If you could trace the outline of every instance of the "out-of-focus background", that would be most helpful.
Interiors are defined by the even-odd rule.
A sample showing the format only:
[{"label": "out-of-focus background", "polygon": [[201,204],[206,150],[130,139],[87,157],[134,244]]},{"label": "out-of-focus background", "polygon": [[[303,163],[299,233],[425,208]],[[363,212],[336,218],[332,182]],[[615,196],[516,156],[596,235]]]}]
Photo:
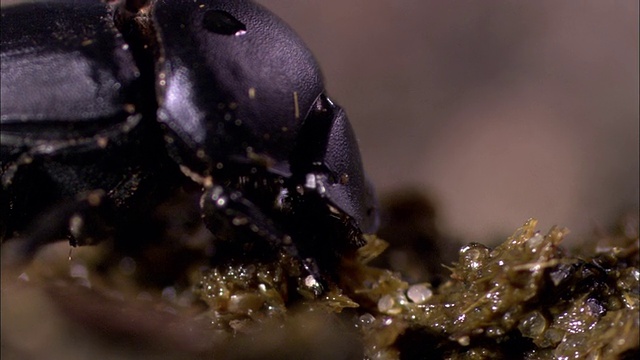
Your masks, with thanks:
[{"label": "out-of-focus background", "polygon": [[538,217],[543,233],[554,223],[571,229],[570,240],[612,223],[621,212],[639,208],[638,1],[508,1],[334,0],[311,1],[259,0],[296,29],[315,54],[322,66],[330,95],[347,110],[359,139],[367,171],[381,194],[409,185],[424,191],[435,199],[441,223],[450,233],[464,237],[464,241],[490,241],[510,233],[530,217]]}]

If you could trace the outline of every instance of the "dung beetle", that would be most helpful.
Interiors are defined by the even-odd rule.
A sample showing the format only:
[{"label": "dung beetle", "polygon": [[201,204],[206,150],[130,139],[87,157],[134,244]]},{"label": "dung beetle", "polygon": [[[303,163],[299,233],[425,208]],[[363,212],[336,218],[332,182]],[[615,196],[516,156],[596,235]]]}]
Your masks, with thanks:
[{"label": "dung beetle", "polygon": [[301,288],[317,296],[323,293],[326,269],[340,254],[363,245],[363,234],[377,230],[376,196],[365,176],[355,135],[343,109],[327,97],[317,62],[298,36],[281,20],[261,6],[245,0],[132,0],[111,2],[58,0],[2,8],[1,55],[1,235],[4,240],[15,238],[23,254],[30,256],[42,245],[66,237],[76,246],[110,237],[118,241],[141,241],[128,235],[144,216],[172,192],[197,184],[202,221],[215,238],[264,243],[275,255],[290,259],[290,274],[296,274]]}]

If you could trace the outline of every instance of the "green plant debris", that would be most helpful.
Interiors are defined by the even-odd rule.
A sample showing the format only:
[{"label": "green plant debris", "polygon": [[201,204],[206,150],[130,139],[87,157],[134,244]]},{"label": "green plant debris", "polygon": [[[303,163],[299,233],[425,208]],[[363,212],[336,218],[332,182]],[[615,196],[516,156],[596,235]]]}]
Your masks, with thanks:
[{"label": "green plant debris", "polygon": [[[638,222],[633,216],[620,231],[583,246],[578,256],[560,247],[567,230],[555,227],[545,235],[536,230],[536,220],[530,220],[503,243],[492,248],[474,242],[460,247],[457,261],[448,265],[444,280],[432,282],[429,270],[406,277],[387,268],[371,266],[388,250],[386,242],[374,236],[367,237],[367,244],[343,260],[328,291],[319,300],[300,296],[285,263],[292,259],[259,257],[216,264],[207,261],[207,241],[188,242],[188,254],[200,254],[185,263],[186,256],[166,256],[180,253],[173,241],[155,244],[153,249],[132,254],[118,254],[108,245],[78,248],[68,261],[68,245],[60,244],[43,249],[36,260],[25,269],[2,266],[2,358],[46,357],[74,359],[99,354],[105,357],[169,359],[181,358],[224,359],[256,358],[435,359],[635,359],[640,352],[639,331],[640,284]],[[164,269],[162,279],[154,275],[158,267]],[[169,250],[162,252],[163,243],[171,243]]]},{"label": "green plant debris", "polygon": [[488,358],[557,359],[615,359],[639,352],[639,298],[638,239],[630,239],[621,247],[611,247],[588,258],[570,256],[559,246],[567,231],[553,227],[546,236],[535,230],[536,220],[530,220],[504,243],[492,249],[480,244],[472,243],[461,248],[458,261],[452,265],[450,279],[436,288],[423,284],[408,285],[391,273],[353,263],[350,271],[358,274],[356,283],[349,281],[347,292],[367,307],[368,312],[360,318],[367,355],[373,359],[419,358],[481,359]]}]

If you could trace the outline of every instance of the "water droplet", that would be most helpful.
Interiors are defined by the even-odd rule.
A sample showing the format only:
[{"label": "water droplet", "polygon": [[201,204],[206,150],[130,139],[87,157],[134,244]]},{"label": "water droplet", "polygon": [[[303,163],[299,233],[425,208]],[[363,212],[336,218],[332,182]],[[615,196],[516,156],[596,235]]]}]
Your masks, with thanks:
[{"label": "water droplet", "polygon": [[359,321],[363,327],[370,327],[373,325],[374,325],[376,319],[375,318],[372,314],[368,313],[365,313],[359,317]]},{"label": "water droplet", "polygon": [[538,337],[547,329],[548,323],[543,314],[537,311],[535,311],[528,314],[526,314],[520,322],[518,328],[524,336],[534,338]]},{"label": "water droplet", "polygon": [[393,298],[389,295],[383,295],[379,300],[377,306],[378,304],[378,309],[379,311],[384,313],[388,312],[394,308],[395,302]]},{"label": "water droplet", "polygon": [[465,347],[470,345],[470,337],[465,335],[456,339],[458,343],[462,346],[466,346]]},{"label": "water droplet", "polygon": [[234,35],[238,36],[246,33],[246,26],[241,22],[227,12],[220,10],[209,10],[205,12],[203,19],[203,24],[204,28],[212,32],[224,35]]},{"label": "water droplet", "polygon": [[432,297],[433,293],[431,289],[425,284],[417,284],[410,287],[407,292],[407,295],[411,301],[418,304],[422,304]]}]

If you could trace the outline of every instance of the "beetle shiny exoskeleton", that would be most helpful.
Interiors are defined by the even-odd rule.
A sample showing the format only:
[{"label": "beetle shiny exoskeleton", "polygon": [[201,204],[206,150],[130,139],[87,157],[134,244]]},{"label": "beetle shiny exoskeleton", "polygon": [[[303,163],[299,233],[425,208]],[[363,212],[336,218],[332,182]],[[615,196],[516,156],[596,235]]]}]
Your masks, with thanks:
[{"label": "beetle shiny exoskeleton", "polygon": [[199,203],[205,225],[216,236],[259,240],[269,244],[275,251],[295,259],[304,287],[318,295],[322,290],[317,258],[330,258],[345,249],[362,245],[362,233],[372,233],[378,225],[374,192],[365,177],[355,136],[344,111],[325,95],[323,81],[315,59],[294,32],[272,13],[250,1],[176,0],[103,2],[70,0],[19,5],[2,9],[1,136],[2,228],[3,238],[21,237],[27,254],[42,244],[67,235],[80,245],[110,231],[125,239],[127,229],[170,192],[188,182],[197,182],[203,190]]}]

